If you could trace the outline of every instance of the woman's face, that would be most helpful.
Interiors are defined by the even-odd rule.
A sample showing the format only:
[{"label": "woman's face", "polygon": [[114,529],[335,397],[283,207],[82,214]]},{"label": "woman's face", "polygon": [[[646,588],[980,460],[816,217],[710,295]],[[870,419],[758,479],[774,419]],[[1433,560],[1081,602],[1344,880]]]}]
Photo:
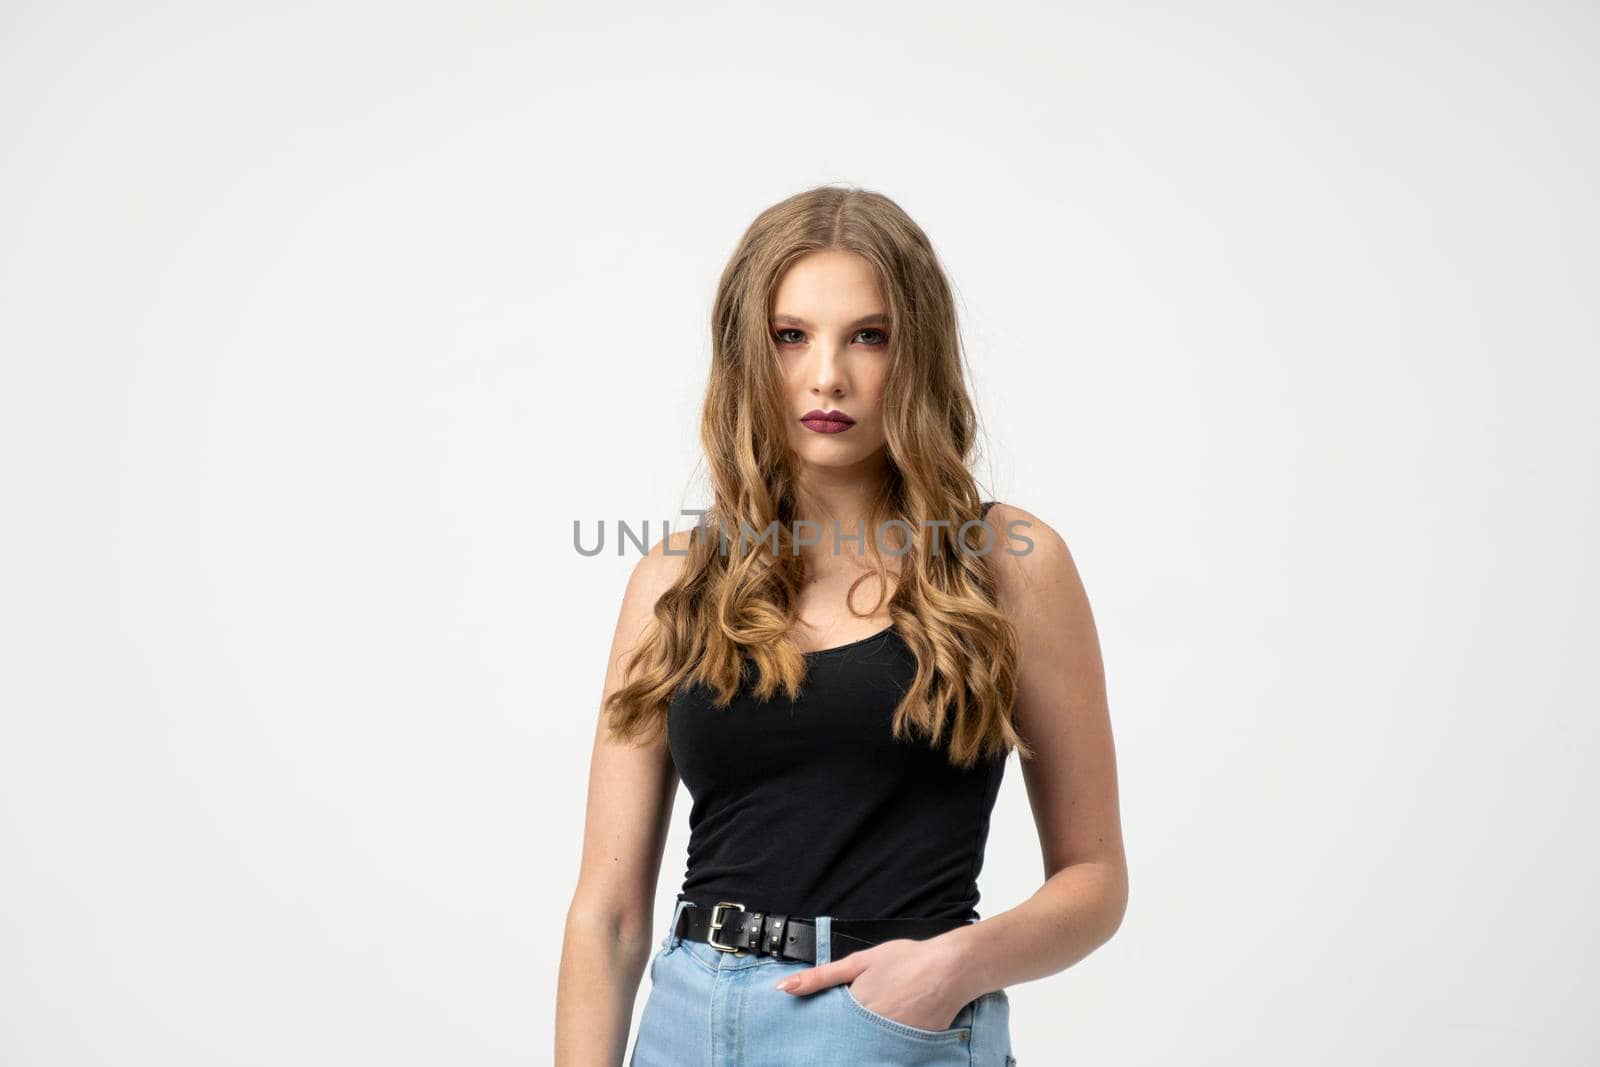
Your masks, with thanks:
[{"label": "woman's face", "polygon": [[[889,360],[887,309],[869,263],[853,253],[830,250],[810,253],[794,263],[781,278],[774,298],[771,327],[782,372],[789,424],[788,441],[802,462],[821,468],[847,468],[868,461],[875,467],[886,441],[881,414]],[[816,413],[844,416],[841,420],[820,419]]]}]

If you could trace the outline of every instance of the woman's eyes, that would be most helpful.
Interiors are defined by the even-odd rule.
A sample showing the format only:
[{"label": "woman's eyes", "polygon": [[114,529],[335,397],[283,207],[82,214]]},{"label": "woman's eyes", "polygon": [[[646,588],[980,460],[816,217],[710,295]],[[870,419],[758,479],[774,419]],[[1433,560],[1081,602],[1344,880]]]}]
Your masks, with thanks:
[{"label": "woman's eyes", "polygon": [[[776,331],[775,337],[780,344],[794,344],[803,343],[804,332],[796,328],[787,328]],[[875,347],[887,344],[887,336],[884,331],[874,328],[868,328],[857,332],[855,337],[859,338],[864,334],[874,335],[876,339],[865,342],[870,346]],[[784,337],[789,334],[801,335],[797,339],[789,340]]]}]

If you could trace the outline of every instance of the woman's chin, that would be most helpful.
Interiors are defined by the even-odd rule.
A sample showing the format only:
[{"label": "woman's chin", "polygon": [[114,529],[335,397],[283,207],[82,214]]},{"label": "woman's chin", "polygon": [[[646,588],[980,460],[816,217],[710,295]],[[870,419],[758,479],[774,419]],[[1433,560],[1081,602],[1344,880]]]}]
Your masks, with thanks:
[{"label": "woman's chin", "polygon": [[857,447],[846,447],[825,444],[819,447],[815,445],[797,450],[797,457],[802,465],[822,470],[848,470],[870,464],[875,467],[881,462],[884,452],[883,446],[868,451]]}]

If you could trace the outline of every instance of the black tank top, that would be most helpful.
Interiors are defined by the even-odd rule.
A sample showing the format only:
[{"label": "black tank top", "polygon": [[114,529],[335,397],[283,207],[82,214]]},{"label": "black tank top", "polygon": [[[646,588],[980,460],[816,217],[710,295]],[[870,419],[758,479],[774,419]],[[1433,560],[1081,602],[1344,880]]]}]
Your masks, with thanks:
[{"label": "black tank top", "polygon": [[978,885],[992,812],[1007,756],[990,756],[963,772],[924,739],[895,740],[891,732],[892,713],[915,672],[915,655],[893,626],[850,644],[806,654],[809,672],[798,701],[780,691],[766,703],[750,695],[754,663],[745,660],[746,680],[726,709],[712,706],[712,690],[699,683],[680,687],[668,706],[668,743],[679,774],[692,798],[687,866],[679,897],[708,907],[723,899],[782,914],[850,918],[919,917],[977,919]]}]

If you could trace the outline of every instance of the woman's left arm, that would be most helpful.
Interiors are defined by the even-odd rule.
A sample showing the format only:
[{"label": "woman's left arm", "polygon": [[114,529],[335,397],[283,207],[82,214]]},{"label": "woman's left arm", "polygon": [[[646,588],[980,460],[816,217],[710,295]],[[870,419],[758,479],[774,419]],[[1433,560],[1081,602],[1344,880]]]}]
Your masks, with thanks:
[{"label": "woman's left arm", "polygon": [[1123,920],[1128,900],[1128,876],[1121,828],[1114,747],[1100,647],[1089,601],[1067,544],[1053,528],[1021,508],[997,502],[986,517],[999,535],[988,558],[994,563],[1000,605],[1020,634],[1019,683],[1014,722],[1035,755],[1021,764],[1040,843],[1046,881],[1029,899],[1012,908],[935,938],[952,953],[950,998],[959,1004],[993,990],[1048,976],[1075,964],[1113,936]]},{"label": "woman's left arm", "polygon": [[1099,644],[1088,600],[1065,542],[1052,528],[1022,508],[996,503],[985,517],[997,534],[987,558],[994,561],[999,603],[1020,634],[1019,683],[1013,723],[1035,754],[1021,765],[1041,844],[1046,882],[1027,901],[988,918],[926,939],[888,941],[787,976],[777,987],[800,997],[856,979],[870,968],[884,969],[874,990],[891,989],[893,996],[865,1005],[890,1019],[929,1029],[947,1029],[961,1006],[988,992],[1054,974],[1084,958],[1116,932],[1126,909],[1128,882],[1121,832],[1113,744]]}]

